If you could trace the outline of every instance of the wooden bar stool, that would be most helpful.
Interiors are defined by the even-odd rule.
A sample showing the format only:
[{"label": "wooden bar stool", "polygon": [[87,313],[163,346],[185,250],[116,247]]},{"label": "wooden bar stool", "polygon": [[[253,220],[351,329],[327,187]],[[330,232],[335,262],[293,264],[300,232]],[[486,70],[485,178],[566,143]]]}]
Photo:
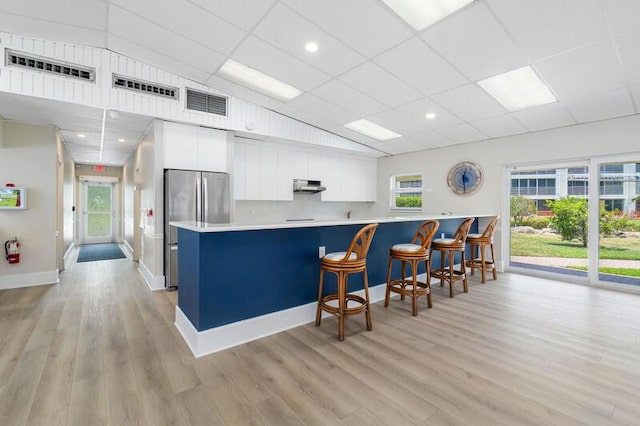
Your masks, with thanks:
[{"label": "wooden bar stool", "polygon": [[[412,316],[418,316],[418,297],[425,295],[427,298],[428,307],[432,308],[432,299],[430,285],[431,272],[430,263],[430,248],[431,242],[439,226],[438,220],[427,220],[421,224],[410,243],[401,244],[397,244],[391,247],[389,257],[388,265],[387,282],[384,307],[388,307],[391,292],[397,293],[401,295],[401,300],[404,300],[407,295],[412,298]],[[392,264],[394,260],[401,260],[401,279],[391,280]],[[426,270],[426,279],[424,283],[417,280],[417,273],[418,265],[420,261],[425,262]],[[408,262],[411,267],[411,279],[405,279],[406,265]]]},{"label": "wooden bar stool", "polygon": [[[378,224],[374,223],[366,226],[358,231],[346,252],[340,252],[328,253],[322,258],[321,262],[316,320],[316,326],[320,326],[322,311],[326,311],[338,317],[338,340],[344,340],[344,323],[347,316],[365,312],[367,330],[372,331],[366,262],[368,251]],[[347,287],[348,275],[363,272],[364,280],[364,298],[356,294],[348,293]],[[323,280],[325,271],[335,273],[337,278],[337,293],[323,296]],[[354,302],[355,306],[349,306],[349,302]],[[337,300],[337,305],[329,303]]]},{"label": "wooden bar stool", "polygon": [[[432,269],[432,277],[440,279],[440,285],[443,286],[445,281],[449,281],[450,291],[450,297],[453,298],[455,290],[455,281],[463,280],[463,289],[465,293],[468,292],[468,288],[465,265],[465,251],[466,239],[470,228],[475,218],[466,218],[458,227],[452,238],[446,238],[434,239],[431,246],[433,251],[440,251],[441,267],[436,269]],[[460,270],[454,270],[454,258],[456,252],[461,252]],[[448,266],[445,268],[445,257],[448,261]]]},{"label": "wooden bar stool", "polygon": [[[474,275],[475,269],[480,269],[481,273],[481,282],[483,285],[486,281],[485,274],[486,271],[491,271],[495,281],[497,278],[497,274],[495,266],[494,239],[495,230],[500,216],[493,216],[481,235],[479,234],[469,234],[467,237],[467,241],[470,245],[471,259],[466,262],[466,266],[470,268],[471,275]],[[490,248],[491,259],[490,260],[486,258],[486,247]],[[476,257],[476,248],[479,248],[479,257]]]}]

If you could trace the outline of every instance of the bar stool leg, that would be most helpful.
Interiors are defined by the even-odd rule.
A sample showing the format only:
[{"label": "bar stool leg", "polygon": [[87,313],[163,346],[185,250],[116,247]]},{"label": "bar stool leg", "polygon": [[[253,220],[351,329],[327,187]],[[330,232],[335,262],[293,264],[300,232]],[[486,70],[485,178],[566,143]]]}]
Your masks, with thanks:
[{"label": "bar stool leg", "polygon": [[463,291],[468,294],[468,283],[466,275],[465,256],[465,254],[464,247],[461,253],[461,272],[463,279]]},{"label": "bar stool leg", "polygon": [[494,244],[492,242],[490,245],[491,256],[493,265],[492,273],[494,281],[495,280],[497,279],[497,274],[495,260],[494,248]]},{"label": "bar stool leg", "polygon": [[449,264],[449,275],[450,293],[450,297],[453,298],[454,296],[455,288],[454,271],[454,254],[453,250],[448,250]]},{"label": "bar stool leg", "polygon": [[474,261],[476,257],[476,246],[475,242],[470,242],[470,251],[471,255],[469,267],[470,267],[470,272],[473,277],[475,270],[474,264]]},{"label": "bar stool leg", "polygon": [[425,260],[426,275],[426,279],[425,283],[426,283],[429,290],[427,297],[428,308],[432,308],[433,306],[432,301],[432,297],[430,284],[431,278],[430,257],[429,255],[429,259]]},{"label": "bar stool leg", "polygon": [[[403,289],[403,291],[406,286],[405,281],[404,281],[406,278],[406,261],[401,261],[401,270],[402,268],[401,276],[402,280],[401,287]],[[405,295],[406,294],[402,293],[400,295],[400,300],[403,301],[405,300]]]},{"label": "bar stool leg", "polygon": [[321,267],[320,273],[319,284],[318,298],[318,302],[315,325],[320,327],[321,320],[322,306],[322,299],[323,283],[324,271]]},{"label": "bar stool leg", "polygon": [[412,272],[413,276],[412,286],[412,312],[413,316],[417,316],[418,314],[418,308],[417,291],[416,286],[417,288],[417,261],[413,260],[411,263]]},{"label": "bar stool leg", "polygon": [[480,250],[481,270],[481,283],[485,285],[486,281],[485,270],[487,265],[485,261],[485,258],[486,246],[484,243],[480,243]]},{"label": "bar stool leg", "polygon": [[389,256],[388,266],[387,281],[385,296],[385,298],[384,307],[388,307],[390,299],[391,287],[391,277],[392,267],[393,257]]},{"label": "bar stool leg", "polygon": [[338,277],[338,329],[338,337],[340,341],[344,340],[345,319],[345,315],[344,311],[346,303],[346,277],[343,272],[339,272]]},{"label": "bar stool leg", "polygon": [[445,263],[445,259],[446,251],[440,251],[441,268],[441,272],[440,277],[441,275],[440,282],[440,286],[443,287],[445,278],[444,279]]},{"label": "bar stool leg", "polygon": [[368,284],[368,276],[366,268],[363,272],[364,276],[364,288],[366,304],[366,308],[365,312],[367,328],[368,331],[372,331],[372,325],[370,307],[370,302]]}]

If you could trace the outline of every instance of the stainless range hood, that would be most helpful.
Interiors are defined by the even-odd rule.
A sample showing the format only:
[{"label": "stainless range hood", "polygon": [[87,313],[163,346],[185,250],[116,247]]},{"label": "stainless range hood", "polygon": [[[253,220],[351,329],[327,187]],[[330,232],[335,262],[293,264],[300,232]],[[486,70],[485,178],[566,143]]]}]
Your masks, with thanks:
[{"label": "stainless range hood", "polygon": [[321,185],[321,181],[315,180],[297,179],[293,179],[293,193],[319,193],[327,189]]}]

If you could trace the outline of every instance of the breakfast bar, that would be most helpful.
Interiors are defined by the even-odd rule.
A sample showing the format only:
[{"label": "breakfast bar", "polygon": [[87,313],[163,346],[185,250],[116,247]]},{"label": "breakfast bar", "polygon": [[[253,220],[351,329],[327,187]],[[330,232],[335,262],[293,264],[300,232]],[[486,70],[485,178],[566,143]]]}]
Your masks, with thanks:
[{"label": "breakfast bar", "polygon": [[[178,229],[178,243],[179,295],[176,310],[176,325],[195,355],[200,356],[313,321],[317,299],[320,252],[344,251],[357,231],[367,223],[380,223],[366,260],[372,303],[384,297],[389,248],[394,244],[410,241],[419,225],[426,219],[439,219],[440,225],[436,235],[450,236],[465,217],[476,217],[471,232],[477,232],[479,222],[488,215],[448,216],[417,216],[319,221],[288,222],[265,224],[209,224],[197,222],[172,222]],[[349,291],[362,290],[363,284],[361,275],[352,277],[349,282]],[[328,276],[325,286],[327,291],[335,291],[335,279]],[[432,262],[441,262],[435,253]],[[423,266],[419,273],[425,273]]]}]

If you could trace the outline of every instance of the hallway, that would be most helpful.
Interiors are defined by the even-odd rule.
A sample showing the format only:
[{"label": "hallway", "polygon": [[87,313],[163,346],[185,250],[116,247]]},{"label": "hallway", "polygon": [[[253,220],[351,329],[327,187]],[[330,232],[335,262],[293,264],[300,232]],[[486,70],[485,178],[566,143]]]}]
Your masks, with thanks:
[{"label": "hallway", "polygon": [[318,329],[311,324],[195,360],[173,325],[175,293],[149,292],[130,259],[73,264],[63,275],[59,285],[0,291],[0,425],[200,424],[205,425],[284,424],[434,424],[633,424],[640,416],[637,396],[640,392],[640,296],[512,274],[499,274],[499,280],[480,285],[477,274],[471,279],[469,293],[449,298],[447,288],[434,287],[434,309],[427,310],[422,299],[418,318],[410,315],[410,303],[394,299],[387,310],[379,302],[373,306],[374,332],[366,332],[361,317],[347,320],[346,341],[336,341],[336,320],[327,318]]}]

